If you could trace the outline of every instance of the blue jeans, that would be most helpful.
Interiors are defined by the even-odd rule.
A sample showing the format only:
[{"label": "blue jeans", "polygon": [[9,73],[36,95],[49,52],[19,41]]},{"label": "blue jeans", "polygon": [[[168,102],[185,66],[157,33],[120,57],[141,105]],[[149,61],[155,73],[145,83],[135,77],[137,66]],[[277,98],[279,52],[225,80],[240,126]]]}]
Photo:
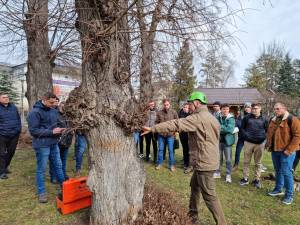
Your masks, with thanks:
[{"label": "blue jeans", "polygon": [[231,173],[232,164],[231,166],[232,154],[232,146],[226,146],[225,143],[220,143],[219,146],[220,160],[219,169],[216,171],[219,172],[221,171],[221,166],[223,162],[223,154],[225,155],[226,165],[226,175],[230,175]]},{"label": "blue jeans", "polygon": [[174,136],[170,135],[170,136],[165,137],[161,135],[158,135],[158,144],[159,148],[158,155],[157,165],[161,165],[163,162],[163,154],[165,145],[165,141],[166,142],[168,146],[169,156],[169,166],[171,166],[175,165],[174,152]]},{"label": "blue jeans", "polygon": [[136,131],[136,132],[133,133],[134,142],[137,149],[139,146],[140,152],[140,154],[143,154],[143,144],[144,136],[141,136],[141,132]]},{"label": "blue jeans", "polygon": [[274,191],[282,191],[283,186],[285,189],[285,197],[288,198],[292,198],[294,193],[293,184],[294,186],[293,175],[292,167],[295,157],[296,153],[295,152],[287,156],[281,151],[273,151],[272,154],[272,159],[275,172],[276,181]]},{"label": "blue jeans", "polygon": [[61,185],[65,179],[64,176],[62,169],[62,164],[60,156],[60,151],[58,147],[58,145],[51,145],[53,146],[42,148],[36,148],[35,150],[37,162],[36,179],[36,184],[38,191],[39,196],[41,194],[46,193],[45,184],[45,174],[48,160],[50,159],[51,164],[52,163],[53,167],[57,180]]},{"label": "blue jeans", "polygon": [[236,146],[235,159],[234,165],[239,165],[240,160],[240,156],[242,149],[244,145],[244,139],[240,138],[238,138],[238,141]]},{"label": "blue jeans", "polygon": [[87,142],[85,136],[80,134],[76,134],[75,147],[75,151],[76,167],[76,171],[82,170],[81,169],[82,162],[83,156],[83,155],[87,146]]},{"label": "blue jeans", "polygon": [[[60,150],[60,156],[62,163],[62,168],[65,179],[67,177],[66,170],[66,166],[68,154],[69,149],[67,148],[59,148]],[[54,169],[53,168],[53,163],[50,161],[49,168],[50,179],[51,181],[55,181],[57,180]],[[49,159],[50,160],[50,157]]]}]

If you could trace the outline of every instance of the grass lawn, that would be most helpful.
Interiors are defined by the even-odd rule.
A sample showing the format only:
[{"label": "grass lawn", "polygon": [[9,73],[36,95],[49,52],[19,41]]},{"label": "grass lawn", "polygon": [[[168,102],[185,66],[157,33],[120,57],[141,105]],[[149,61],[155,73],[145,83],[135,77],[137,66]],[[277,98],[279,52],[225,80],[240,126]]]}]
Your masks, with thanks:
[{"label": "grass lawn", "polygon": [[[18,150],[12,162],[11,168],[12,174],[9,174],[9,180],[0,180],[0,225],[43,225],[72,224],[85,219],[88,215],[88,210],[84,210],[67,216],[62,216],[56,209],[55,199],[56,189],[55,185],[50,184],[48,176],[46,184],[50,201],[46,204],[38,204],[35,192],[35,156],[33,150]],[[280,198],[267,197],[266,193],[273,188],[274,182],[270,181],[263,181],[263,189],[257,190],[251,185],[241,187],[238,183],[241,178],[241,169],[232,175],[233,184],[226,184],[223,178],[217,181],[217,191],[223,207],[228,224],[237,225],[296,225],[300,225],[300,197],[296,194],[294,203],[289,206],[282,205]],[[187,207],[189,198],[189,182],[191,175],[184,175],[181,163],[181,150],[176,150],[177,172],[171,173],[167,168],[167,163],[161,170],[155,171],[153,163],[145,163],[145,167],[147,174],[147,180],[175,193],[177,198]],[[207,225],[214,224],[212,217],[202,201],[200,217],[202,225]],[[74,150],[70,150],[70,155],[68,165],[69,177],[75,173],[71,169],[75,167],[75,162],[72,158]],[[270,158],[270,154],[266,152],[264,156],[263,164],[268,167],[268,172],[272,171],[272,163]],[[87,168],[87,160],[85,158],[83,167]],[[88,174],[85,169],[82,174]]]}]

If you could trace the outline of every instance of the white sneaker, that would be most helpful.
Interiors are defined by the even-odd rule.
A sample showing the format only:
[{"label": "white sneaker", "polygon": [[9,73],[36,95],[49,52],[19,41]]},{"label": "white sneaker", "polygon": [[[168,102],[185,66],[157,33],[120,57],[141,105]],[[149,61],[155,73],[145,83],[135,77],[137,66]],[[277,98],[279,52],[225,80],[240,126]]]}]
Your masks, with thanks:
[{"label": "white sneaker", "polygon": [[213,174],[213,178],[217,179],[221,178],[221,176],[220,172],[216,172]]},{"label": "white sneaker", "polygon": [[141,159],[145,157],[144,156],[143,154],[139,154],[139,156]]},{"label": "white sneaker", "polygon": [[225,179],[226,183],[231,183],[232,182],[231,175],[226,175],[226,181]]},{"label": "white sneaker", "polygon": [[262,173],[266,172],[267,168],[265,166],[261,165],[261,169],[260,167],[261,171],[261,173]]}]

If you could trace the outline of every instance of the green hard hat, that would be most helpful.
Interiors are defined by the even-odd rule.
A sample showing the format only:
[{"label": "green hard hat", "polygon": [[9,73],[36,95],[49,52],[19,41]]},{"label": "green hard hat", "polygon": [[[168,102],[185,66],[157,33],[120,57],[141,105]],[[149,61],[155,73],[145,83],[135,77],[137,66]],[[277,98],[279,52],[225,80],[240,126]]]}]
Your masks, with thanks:
[{"label": "green hard hat", "polygon": [[189,102],[191,101],[198,100],[205,104],[209,103],[207,101],[206,95],[202,92],[196,91],[194,92],[190,95],[190,96],[188,100]]}]

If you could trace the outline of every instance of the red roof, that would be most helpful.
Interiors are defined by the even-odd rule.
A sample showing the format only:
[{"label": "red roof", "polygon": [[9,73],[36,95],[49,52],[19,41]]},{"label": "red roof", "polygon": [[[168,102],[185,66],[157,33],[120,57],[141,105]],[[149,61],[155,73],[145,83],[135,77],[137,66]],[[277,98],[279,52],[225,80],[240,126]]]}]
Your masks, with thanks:
[{"label": "red roof", "polygon": [[205,88],[199,87],[195,90],[198,90],[205,93],[208,99],[208,103],[212,105],[215,101],[219,101],[222,103],[227,103],[233,105],[242,105],[246,102],[254,103],[260,103],[264,102],[264,100],[262,96],[258,90],[254,88]]}]

